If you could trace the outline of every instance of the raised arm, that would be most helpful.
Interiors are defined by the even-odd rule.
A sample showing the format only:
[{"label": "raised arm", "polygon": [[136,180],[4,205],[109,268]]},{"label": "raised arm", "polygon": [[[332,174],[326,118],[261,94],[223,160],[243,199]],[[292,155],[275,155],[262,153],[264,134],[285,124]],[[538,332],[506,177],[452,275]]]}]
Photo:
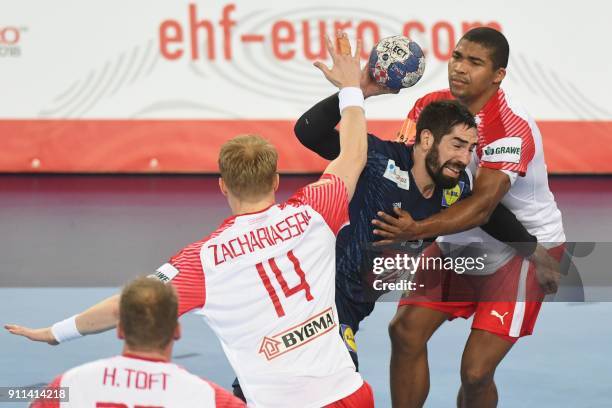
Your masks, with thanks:
[{"label": "raised arm", "polygon": [[[296,122],[294,126],[294,133],[302,145],[324,158],[328,160],[333,160],[338,156],[340,149],[339,133],[336,127],[340,121],[341,117],[339,109],[339,103],[338,92],[318,102],[302,115]],[[359,85],[363,93],[364,99],[377,95],[398,93],[400,90],[394,90],[379,84],[372,79],[367,63],[361,71]]]},{"label": "raised arm", "polygon": [[363,94],[360,88],[361,69],[359,61],[360,47],[358,42],[354,55],[351,55],[351,48],[346,34],[340,32],[336,38],[337,45],[335,48],[328,38],[327,46],[333,62],[333,68],[329,68],[321,62],[316,62],[315,66],[321,70],[330,82],[340,88],[339,99],[339,108],[342,117],[340,123],[339,139],[340,151],[338,157],[329,164],[324,173],[333,174],[341,178],[346,186],[349,200],[352,198],[358,179],[365,165],[367,157],[367,131],[363,103]]}]

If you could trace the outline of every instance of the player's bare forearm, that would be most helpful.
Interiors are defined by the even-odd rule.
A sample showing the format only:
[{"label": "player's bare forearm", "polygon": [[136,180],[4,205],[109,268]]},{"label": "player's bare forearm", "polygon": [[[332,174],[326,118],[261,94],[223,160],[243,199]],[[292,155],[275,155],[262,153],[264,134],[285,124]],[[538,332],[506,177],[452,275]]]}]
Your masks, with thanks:
[{"label": "player's bare forearm", "polygon": [[315,66],[320,69],[328,80],[340,89],[339,100],[341,117],[339,134],[340,152],[337,158],[329,164],[324,173],[334,174],[342,179],[347,189],[349,200],[352,198],[359,176],[364,167],[367,156],[367,135],[365,117],[363,109],[363,91],[359,88],[361,75],[360,60],[361,44],[358,40],[354,55],[351,51],[350,43],[345,33],[338,32],[336,36],[336,47],[328,37],[327,42],[327,48],[332,58],[333,65],[331,69],[321,62],[315,62]]},{"label": "player's bare forearm", "polygon": [[485,223],[488,218],[487,209],[483,200],[476,197],[469,197],[457,203],[444,211],[426,219],[416,222],[414,239],[422,239],[444,235],[447,235],[467,230]]},{"label": "player's bare forearm", "polygon": [[102,332],[116,327],[119,317],[119,294],[110,297],[102,301],[77,315],[76,320],[76,325],[79,332],[83,335],[92,334]]},{"label": "player's bare forearm", "polygon": [[[75,321],[76,329],[78,332],[77,336],[97,333],[114,328],[117,324],[119,316],[119,295],[115,295],[102,301],[76,316]],[[15,324],[4,324],[6,330],[15,335],[22,336],[30,340],[40,342],[45,342],[51,345],[56,345],[60,343],[53,333],[52,327],[40,328],[35,329]]]},{"label": "player's bare forearm", "polygon": [[511,186],[509,177],[501,171],[484,168],[480,168],[477,173],[473,193],[470,197],[461,200],[445,210],[426,219],[416,222],[415,232],[415,239],[421,239],[451,234],[467,230],[482,225],[487,222],[493,211]]},{"label": "player's bare forearm", "polygon": [[340,154],[333,166],[343,175],[344,181],[348,189],[349,199],[352,197],[358,178],[366,164],[367,154],[367,131],[365,117],[363,109],[356,107],[346,107],[343,112],[343,116],[340,125],[340,143],[341,147]]}]

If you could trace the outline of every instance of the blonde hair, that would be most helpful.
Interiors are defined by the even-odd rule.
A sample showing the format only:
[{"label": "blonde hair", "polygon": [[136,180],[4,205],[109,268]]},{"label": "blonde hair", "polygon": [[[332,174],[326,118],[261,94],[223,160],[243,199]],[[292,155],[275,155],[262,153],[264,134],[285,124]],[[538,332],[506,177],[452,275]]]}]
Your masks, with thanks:
[{"label": "blonde hair", "polygon": [[277,172],[277,165],[278,155],[274,146],[260,136],[254,135],[240,135],[224,143],[220,151],[218,163],[221,177],[229,190],[240,199],[249,198],[258,198],[267,194],[272,190]]}]

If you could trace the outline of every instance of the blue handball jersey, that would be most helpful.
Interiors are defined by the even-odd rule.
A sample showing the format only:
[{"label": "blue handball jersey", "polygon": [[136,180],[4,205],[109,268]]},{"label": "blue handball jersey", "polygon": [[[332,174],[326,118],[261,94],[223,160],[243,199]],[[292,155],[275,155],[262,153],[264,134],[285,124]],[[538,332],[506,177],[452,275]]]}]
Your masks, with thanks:
[{"label": "blue handball jersey", "polygon": [[470,180],[466,173],[462,172],[459,183],[452,189],[444,189],[436,188],[431,198],[427,199],[422,196],[411,175],[413,165],[412,148],[398,142],[384,141],[373,135],[368,135],[368,152],[367,163],[359,178],[354,195],[349,206],[350,223],[339,232],[336,243],[336,289],[355,302],[366,302],[363,278],[372,268],[373,251],[367,249],[378,237],[373,234],[372,220],[376,218],[378,210],[394,215],[393,208],[399,207],[409,212],[415,220],[420,220],[428,217],[451,205],[456,201],[470,194]]}]

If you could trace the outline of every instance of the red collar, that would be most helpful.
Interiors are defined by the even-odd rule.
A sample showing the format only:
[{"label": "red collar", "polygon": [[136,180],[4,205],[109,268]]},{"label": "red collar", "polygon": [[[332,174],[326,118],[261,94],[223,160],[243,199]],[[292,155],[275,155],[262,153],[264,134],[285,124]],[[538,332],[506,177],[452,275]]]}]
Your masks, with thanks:
[{"label": "red collar", "polygon": [[144,357],[136,354],[130,353],[122,353],[123,357],[135,359],[148,361],[157,362],[169,363],[170,362],[166,360],[161,358]]}]

